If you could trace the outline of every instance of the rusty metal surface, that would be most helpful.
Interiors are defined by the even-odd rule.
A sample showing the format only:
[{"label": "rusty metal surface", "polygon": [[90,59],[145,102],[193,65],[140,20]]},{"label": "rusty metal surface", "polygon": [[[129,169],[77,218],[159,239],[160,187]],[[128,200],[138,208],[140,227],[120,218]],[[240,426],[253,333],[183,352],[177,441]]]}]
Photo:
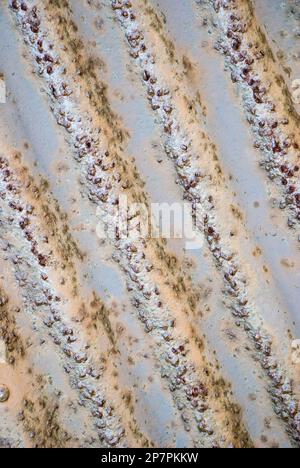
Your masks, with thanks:
[{"label": "rusty metal surface", "polygon": [[[0,2],[0,447],[197,447],[201,448],[300,447],[300,317],[299,313],[300,255],[299,117],[300,113],[300,1],[234,0],[17,0]],[[143,236],[139,220],[141,203],[147,212],[154,203],[179,207],[183,204],[197,212],[194,229],[199,245],[191,250],[186,239]],[[127,201],[127,237],[115,225],[117,210],[125,196]],[[100,223],[107,236],[100,235]]]}]

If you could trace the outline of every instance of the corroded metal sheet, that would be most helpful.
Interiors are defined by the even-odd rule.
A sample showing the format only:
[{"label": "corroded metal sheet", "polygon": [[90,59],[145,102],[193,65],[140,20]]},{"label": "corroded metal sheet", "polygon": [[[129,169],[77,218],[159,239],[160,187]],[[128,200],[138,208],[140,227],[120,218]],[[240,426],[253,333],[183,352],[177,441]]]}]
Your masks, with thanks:
[{"label": "corroded metal sheet", "polygon": [[0,0],[0,447],[82,447],[247,448],[300,447],[300,319],[299,310],[300,260],[300,138],[300,5],[299,1],[221,0]]}]

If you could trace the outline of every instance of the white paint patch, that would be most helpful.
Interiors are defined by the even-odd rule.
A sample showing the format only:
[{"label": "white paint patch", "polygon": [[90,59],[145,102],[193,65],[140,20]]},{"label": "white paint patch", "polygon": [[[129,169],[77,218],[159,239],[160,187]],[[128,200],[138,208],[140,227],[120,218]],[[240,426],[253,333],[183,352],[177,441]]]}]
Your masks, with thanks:
[{"label": "white paint patch", "polygon": [[0,75],[0,104],[5,104],[6,102],[6,85],[4,80]]},{"label": "white paint patch", "polygon": [[6,346],[3,340],[0,339],[0,364],[5,364],[7,363],[6,358]]}]

